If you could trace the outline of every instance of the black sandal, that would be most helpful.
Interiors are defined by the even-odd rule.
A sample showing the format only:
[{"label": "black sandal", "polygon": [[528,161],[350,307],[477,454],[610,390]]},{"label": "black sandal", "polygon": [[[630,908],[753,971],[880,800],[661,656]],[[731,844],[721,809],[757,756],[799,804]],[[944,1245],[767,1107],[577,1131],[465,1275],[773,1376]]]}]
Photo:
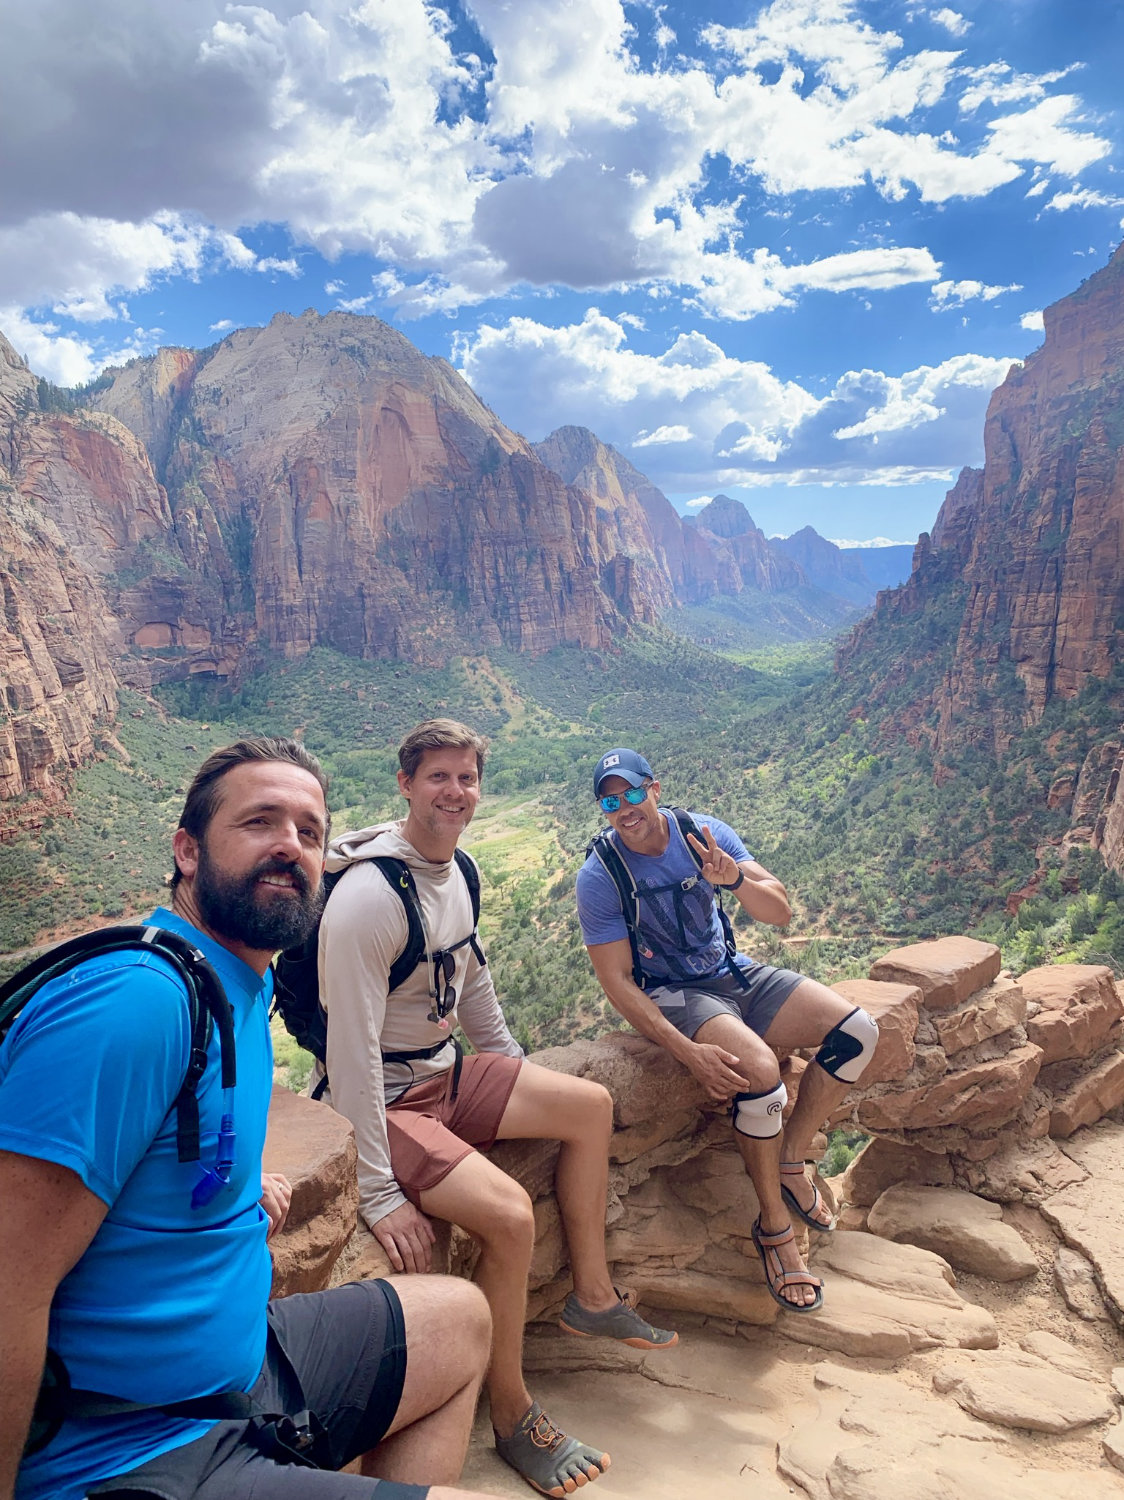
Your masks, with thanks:
[{"label": "black sandal", "polygon": [[[782,1180],[780,1184],[781,1195],[787,1207],[809,1228],[820,1233],[829,1234],[835,1232],[834,1220],[830,1213],[826,1223],[813,1217],[819,1210],[828,1208],[815,1183],[809,1183],[813,1191],[813,1202],[807,1209],[802,1206],[793,1191]],[[780,1166],[781,1177],[787,1176],[794,1177],[798,1175],[806,1181],[805,1162],[781,1161]]]},{"label": "black sandal", "polygon": [[[790,1271],[784,1268],[777,1253],[779,1247],[794,1240],[795,1234],[791,1226],[777,1233],[767,1233],[762,1230],[759,1217],[752,1227],[752,1238],[760,1256],[766,1279],[766,1287],[775,1302],[785,1310],[800,1313],[809,1313],[819,1310],[823,1304],[823,1282],[806,1270]],[[814,1288],[816,1293],[814,1301],[808,1305],[791,1301],[782,1294],[786,1286],[809,1286]]]}]

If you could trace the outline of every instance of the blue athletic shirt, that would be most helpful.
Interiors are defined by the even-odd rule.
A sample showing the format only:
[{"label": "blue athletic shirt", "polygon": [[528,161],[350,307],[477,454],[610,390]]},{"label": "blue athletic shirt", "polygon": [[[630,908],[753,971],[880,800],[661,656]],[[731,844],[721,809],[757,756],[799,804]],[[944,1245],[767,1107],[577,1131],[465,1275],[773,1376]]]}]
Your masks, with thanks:
[{"label": "blue athletic shirt", "polygon": [[[609,835],[636,882],[640,914],[638,936],[642,968],[649,987],[675,980],[712,977],[726,968],[725,940],[713,898],[715,888],[703,879],[675,819],[661,811],[670,832],[667,847],[662,856],[642,855],[629,850],[613,831]],[[597,856],[592,852],[579,872],[576,885],[578,913],[584,941],[588,947],[628,939],[618,890]],[[696,825],[710,827],[717,844],[739,863],[752,859],[735,830],[711,815],[689,814]]]},{"label": "blue athletic shirt", "polygon": [[[267,1013],[273,983],[168,910],[158,909],[149,922],[181,934],[199,947],[217,971],[234,1012],[237,1055],[235,1160],[230,1182],[205,1208],[190,1207],[201,1163],[178,1163],[174,1103],[187,1068],[190,1030],[185,987],[172,966],[156,954],[128,952],[92,958],[39,991],[21,1013],[0,1050],[0,1148],[71,1168],[109,1210],[88,1249],[57,1289],[50,1316],[49,1347],[62,1355],[73,1385],[146,1402],[175,1401],[226,1390],[248,1390],[263,1366],[271,1272],[260,1178],[272,1076],[272,1052]],[[16,1481],[16,1500],[81,1500],[89,1486],[199,1437],[213,1424],[154,1412],[68,1422],[47,1448],[24,1461]],[[223,1099],[216,1029],[199,1089],[202,1166],[214,1165]]]}]

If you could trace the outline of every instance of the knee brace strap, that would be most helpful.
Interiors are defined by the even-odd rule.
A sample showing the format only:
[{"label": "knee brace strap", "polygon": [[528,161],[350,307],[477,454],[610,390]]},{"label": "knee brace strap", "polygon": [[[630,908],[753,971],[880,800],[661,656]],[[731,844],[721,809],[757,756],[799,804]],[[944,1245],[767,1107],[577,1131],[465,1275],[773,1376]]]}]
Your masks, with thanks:
[{"label": "knee brace strap", "polygon": [[787,1093],[783,1082],[778,1082],[772,1089],[761,1093],[740,1092],[734,1096],[731,1111],[733,1125],[738,1132],[748,1137],[759,1139],[771,1139],[780,1134],[783,1127],[782,1113],[787,1103]]},{"label": "knee brace strap", "polygon": [[828,1074],[840,1081],[852,1084],[858,1081],[874,1053],[878,1038],[878,1027],[873,1018],[860,1007],[856,1008],[829,1032],[814,1059]]}]

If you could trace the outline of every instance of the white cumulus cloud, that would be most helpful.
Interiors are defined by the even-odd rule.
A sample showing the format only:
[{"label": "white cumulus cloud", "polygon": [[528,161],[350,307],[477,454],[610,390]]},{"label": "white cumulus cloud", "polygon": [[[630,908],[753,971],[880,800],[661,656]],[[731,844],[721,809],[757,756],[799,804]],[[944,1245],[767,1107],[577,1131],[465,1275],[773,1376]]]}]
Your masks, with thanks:
[{"label": "white cumulus cloud", "polygon": [[932,13],[932,18],[935,23],[945,28],[953,37],[961,37],[967,34],[971,27],[971,22],[959,13],[947,7],[942,7]]},{"label": "white cumulus cloud", "polygon": [[[245,226],[282,225],[297,248],[375,256],[397,281],[380,292],[403,315],[456,311],[519,287],[647,287],[715,317],[751,318],[826,285],[877,290],[940,275],[928,248],[890,249],[874,238],[799,268],[767,246],[761,217],[796,195],[874,190],[889,203],[983,197],[1032,168],[1071,178],[1110,149],[1076,94],[1052,92],[1068,70],[1018,74],[1001,57],[969,67],[959,51],[918,47],[905,26],[893,30],[856,0],[776,0],[754,9],[746,24],[672,28],[658,5],[636,22],[620,0],[473,0],[455,13],[433,0],[270,0],[266,3],[145,6],[138,0],[42,0],[12,11],[0,60],[0,224],[33,240],[35,224],[117,225],[120,237],[139,239],[171,218],[200,228],[225,263],[276,275],[299,275],[296,255],[256,257],[239,236]],[[147,284],[143,276],[88,254],[65,233],[45,260],[30,299],[13,285],[11,301],[110,317],[117,291]],[[947,5],[926,14],[958,43],[970,23]],[[204,275],[183,253],[148,274]],[[657,52],[642,59],[637,26],[652,34]],[[955,108],[969,125],[962,139],[946,127]]]},{"label": "white cumulus cloud", "polygon": [[580,322],[554,328],[526,317],[514,317],[497,326],[485,325],[458,340],[457,357],[464,375],[505,421],[533,438],[542,437],[540,391],[550,390],[553,422],[587,426],[625,453],[662,488],[676,492],[729,485],[831,481],[909,483],[947,475],[979,458],[983,420],[990,391],[1004,378],[1011,362],[968,353],[897,375],[868,370],[847,372],[823,398],[792,381],[782,381],[763,363],[734,358],[703,333],[681,334],[660,354],[641,353],[629,348],[626,328],[592,307]]},{"label": "white cumulus cloud", "polygon": [[930,295],[931,305],[940,310],[957,308],[972,300],[992,301],[1004,294],[1022,289],[1020,284],[995,285],[987,284],[975,279],[966,279],[958,281],[945,280],[937,282],[931,289]]},{"label": "white cumulus cloud", "polygon": [[1113,208],[1124,205],[1124,198],[1110,195],[1097,190],[1077,187],[1071,190],[1057,193],[1044,205],[1044,210],[1052,210],[1061,212],[1074,208],[1085,208],[1104,207]]}]

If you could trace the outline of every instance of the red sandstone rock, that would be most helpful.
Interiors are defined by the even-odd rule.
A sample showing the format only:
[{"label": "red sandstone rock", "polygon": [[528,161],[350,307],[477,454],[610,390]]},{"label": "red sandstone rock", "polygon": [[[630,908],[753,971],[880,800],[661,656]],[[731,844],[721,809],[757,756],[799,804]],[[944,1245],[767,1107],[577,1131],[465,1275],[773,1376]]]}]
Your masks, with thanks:
[{"label": "red sandstone rock", "polygon": [[333,1266],[355,1229],[358,1198],[354,1134],[349,1123],[331,1108],[276,1086],[271,1097],[267,1137],[263,1157],[263,1171],[285,1175],[293,1187],[292,1199],[285,1227],[270,1242],[274,1270],[273,1295],[319,1290],[328,1286]]},{"label": "red sandstone rock", "polygon": [[1043,1049],[1043,1065],[1069,1059],[1089,1057],[1105,1044],[1124,1012],[1111,972],[1107,967],[1059,963],[1032,969],[1021,977],[1020,985],[1027,1000],[1038,1005],[1038,1013],[1026,1022],[1027,1036]]},{"label": "red sandstone rock", "polygon": [[864,1073],[858,1086],[865,1089],[875,1084],[904,1078],[913,1066],[915,1054],[914,1039],[923,992],[915,985],[862,979],[841,981],[831,987],[854,1005],[861,1006],[875,1019],[879,1028],[879,1038],[875,1054]]},{"label": "red sandstone rock", "polygon": [[1055,1098],[1050,1118],[1050,1134],[1055,1137],[1068,1138],[1080,1127],[1094,1123],[1124,1103],[1124,1053],[1114,1052],[1099,1065],[1079,1079],[1063,1094]]},{"label": "red sandstone rock", "polygon": [[[963,720],[985,705],[1000,747],[1029,718],[1036,721],[1051,697],[1075,697],[1090,676],[1107,677],[1119,654],[1120,582],[1124,575],[1124,471],[1114,430],[1119,408],[1118,376],[1124,364],[1124,250],[1118,249],[1110,261],[1072,294],[1045,311],[1045,345],[1012,370],[992,398],[985,426],[983,471],[965,470],[945,501],[931,538],[915,553],[914,572],[905,587],[882,595],[874,615],[857,629],[838,656],[844,670],[861,657],[887,621],[916,615],[955,583],[963,590],[964,602],[956,649],[936,691],[922,707],[937,712],[936,752],[958,741]],[[1025,702],[1003,689],[1002,675],[1011,663],[1024,686]]]},{"label": "red sandstone rock", "polygon": [[917,1130],[929,1127],[970,1126],[977,1131],[1004,1124],[1015,1116],[1038,1075],[1042,1054],[1038,1047],[1028,1043],[997,1060],[978,1063],[968,1068],[947,1074],[931,1086],[862,1100],[857,1111],[860,1124],[872,1130]]},{"label": "red sandstone rock", "polygon": [[[111,663],[121,646],[100,584],[84,569],[51,517],[33,502],[35,468],[41,451],[65,439],[82,442],[111,469],[119,457],[118,478],[129,465],[118,442],[98,429],[83,431],[69,417],[48,417],[38,411],[37,381],[0,334],[0,681],[3,685],[5,713],[0,718],[0,804],[30,791],[48,801],[59,798],[58,771],[78,765],[94,753],[94,726],[110,721],[116,713],[118,682]],[[94,509],[94,486],[67,469],[69,489]],[[140,446],[121,429],[131,448]]]},{"label": "red sandstone rock", "polygon": [[870,979],[916,985],[922,993],[924,1006],[931,1010],[949,1010],[992,982],[998,975],[1001,963],[1000,951],[996,945],[965,937],[947,937],[906,946],[886,954],[871,966]]},{"label": "red sandstone rock", "polygon": [[946,1053],[952,1055],[991,1037],[999,1035],[1024,1022],[1026,1015],[1026,1000],[1021,987],[1008,977],[1000,975],[988,988],[973,995],[953,1011],[935,1014],[932,1019],[940,1042]]},{"label": "red sandstone rock", "polygon": [[868,1143],[851,1162],[843,1176],[841,1191],[847,1205],[862,1208],[870,1208],[889,1187],[901,1184],[936,1187],[952,1186],[953,1179],[952,1168],[946,1155],[909,1146],[890,1140],[875,1138]]}]

